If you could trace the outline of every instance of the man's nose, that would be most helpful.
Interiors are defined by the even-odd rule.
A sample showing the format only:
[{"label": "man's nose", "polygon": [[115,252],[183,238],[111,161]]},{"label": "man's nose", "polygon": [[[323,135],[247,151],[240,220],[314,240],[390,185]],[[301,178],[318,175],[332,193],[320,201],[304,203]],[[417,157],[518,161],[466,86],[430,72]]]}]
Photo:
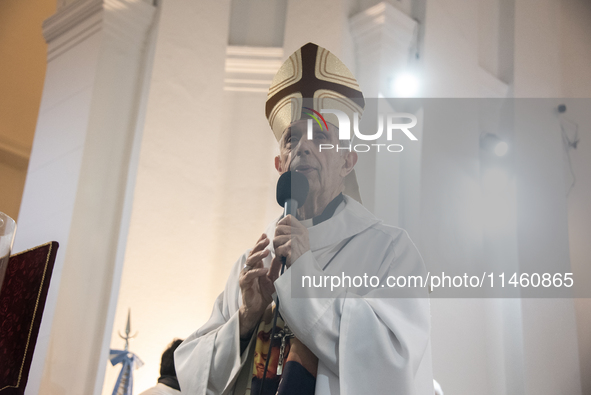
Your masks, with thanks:
[{"label": "man's nose", "polygon": [[309,140],[304,136],[299,140],[298,145],[296,151],[296,155],[299,156],[306,155],[310,155],[311,153],[312,146],[312,142]]}]

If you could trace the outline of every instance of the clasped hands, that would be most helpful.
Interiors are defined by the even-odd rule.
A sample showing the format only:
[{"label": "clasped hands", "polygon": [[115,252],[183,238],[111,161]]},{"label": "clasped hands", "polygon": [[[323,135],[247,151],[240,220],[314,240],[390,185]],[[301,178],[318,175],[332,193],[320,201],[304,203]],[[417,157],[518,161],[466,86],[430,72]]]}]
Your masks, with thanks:
[{"label": "clasped hands", "polygon": [[261,236],[247,258],[245,268],[239,275],[239,284],[242,295],[242,303],[239,313],[241,338],[248,335],[259,321],[265,310],[272,300],[272,295],[275,291],[274,281],[279,277],[284,258],[287,268],[309,249],[309,242],[308,231],[295,217],[288,215],[277,223],[273,240],[272,239],[275,255],[269,268],[264,268],[263,259],[269,255],[270,251],[266,248],[271,242],[266,233]]}]

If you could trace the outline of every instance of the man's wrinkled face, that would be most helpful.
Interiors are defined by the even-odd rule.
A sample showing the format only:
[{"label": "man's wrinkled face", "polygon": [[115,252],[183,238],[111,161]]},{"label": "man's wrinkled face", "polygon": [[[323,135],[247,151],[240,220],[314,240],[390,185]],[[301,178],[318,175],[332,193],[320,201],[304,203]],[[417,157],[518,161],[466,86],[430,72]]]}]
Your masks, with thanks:
[{"label": "man's wrinkled face", "polygon": [[[325,192],[332,193],[340,188],[346,175],[351,171],[357,159],[356,152],[343,151],[337,152],[336,148],[339,144],[338,135],[338,130],[333,124],[328,124],[328,130],[322,130],[318,124],[314,123],[313,128],[313,139],[309,140],[307,136],[307,120],[303,119],[293,123],[284,131],[280,141],[280,154],[275,161],[276,167],[280,174],[289,170],[298,172],[306,176],[310,186],[310,194],[319,194]],[[334,148],[320,150],[320,144],[331,144]],[[348,147],[349,143],[341,142],[341,146]]]}]

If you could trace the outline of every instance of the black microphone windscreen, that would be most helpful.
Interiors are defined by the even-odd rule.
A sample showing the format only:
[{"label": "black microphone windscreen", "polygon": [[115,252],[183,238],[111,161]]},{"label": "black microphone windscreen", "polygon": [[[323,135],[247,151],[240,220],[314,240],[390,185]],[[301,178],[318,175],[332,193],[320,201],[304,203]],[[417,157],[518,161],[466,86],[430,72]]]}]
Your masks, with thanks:
[{"label": "black microphone windscreen", "polygon": [[307,179],[303,174],[295,172],[289,171],[281,175],[277,184],[277,193],[276,195],[278,204],[283,207],[287,199],[292,199],[297,201],[299,207],[303,206],[306,200],[309,190],[309,184]]}]

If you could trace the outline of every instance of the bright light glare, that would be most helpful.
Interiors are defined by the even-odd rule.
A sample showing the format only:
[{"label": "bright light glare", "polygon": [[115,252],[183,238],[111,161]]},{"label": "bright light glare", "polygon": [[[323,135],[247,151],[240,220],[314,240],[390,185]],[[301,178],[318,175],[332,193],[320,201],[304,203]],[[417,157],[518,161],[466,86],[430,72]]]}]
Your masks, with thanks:
[{"label": "bright light glare", "polygon": [[494,153],[498,156],[501,157],[507,154],[508,150],[508,145],[506,142],[502,141],[501,141],[497,143],[494,149]]},{"label": "bright light glare", "polygon": [[419,81],[415,75],[408,73],[402,73],[396,77],[393,84],[394,92],[397,96],[402,97],[409,97],[414,96],[417,94],[419,86]]}]

